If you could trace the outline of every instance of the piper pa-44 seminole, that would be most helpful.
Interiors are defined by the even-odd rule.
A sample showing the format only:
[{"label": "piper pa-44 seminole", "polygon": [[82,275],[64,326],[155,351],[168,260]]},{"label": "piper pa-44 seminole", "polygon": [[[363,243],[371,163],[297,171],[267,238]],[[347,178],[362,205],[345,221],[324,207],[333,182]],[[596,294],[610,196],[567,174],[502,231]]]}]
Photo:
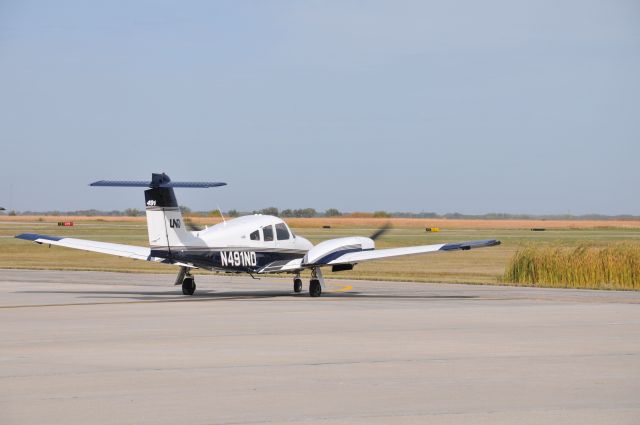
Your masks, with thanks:
[{"label": "piper pa-44 seminole", "polygon": [[375,240],[386,231],[387,227],[378,230],[370,237],[344,237],[327,240],[314,245],[308,240],[292,232],[285,222],[278,217],[258,214],[244,216],[227,220],[203,230],[189,231],[183,218],[174,193],[174,188],[208,188],[226,185],[220,182],[172,182],[168,175],[153,173],[151,181],[96,181],[89,186],[118,187],[145,187],[146,215],[150,248],[129,245],[28,233],[20,234],[15,237],[38,243],[65,247],[135,259],[176,265],[180,267],[175,283],[182,286],[183,295],[194,295],[196,285],[191,270],[198,268],[215,271],[256,274],[273,273],[289,273],[294,275],[293,288],[295,292],[302,292],[301,271],[311,270],[309,293],[311,297],[320,297],[324,287],[322,267],[331,267],[334,272],[352,269],[358,263],[385,258],[434,252],[462,250],[499,245],[499,240],[484,240],[375,250]]}]

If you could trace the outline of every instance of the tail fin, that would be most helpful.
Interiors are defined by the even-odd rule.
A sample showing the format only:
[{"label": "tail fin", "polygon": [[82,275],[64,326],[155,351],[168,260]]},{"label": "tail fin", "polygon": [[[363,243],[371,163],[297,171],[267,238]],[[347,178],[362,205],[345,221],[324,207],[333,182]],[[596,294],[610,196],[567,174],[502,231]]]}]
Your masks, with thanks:
[{"label": "tail fin", "polygon": [[151,181],[110,181],[102,180],[90,184],[90,186],[135,187],[149,187],[145,192],[146,212],[149,242],[151,249],[157,251],[166,251],[170,258],[172,248],[178,248],[188,246],[199,245],[201,241],[186,230],[183,218],[177,202],[173,188],[177,187],[192,188],[203,188],[223,186],[227,183],[217,182],[172,182],[166,174],[159,174],[153,173]]}]

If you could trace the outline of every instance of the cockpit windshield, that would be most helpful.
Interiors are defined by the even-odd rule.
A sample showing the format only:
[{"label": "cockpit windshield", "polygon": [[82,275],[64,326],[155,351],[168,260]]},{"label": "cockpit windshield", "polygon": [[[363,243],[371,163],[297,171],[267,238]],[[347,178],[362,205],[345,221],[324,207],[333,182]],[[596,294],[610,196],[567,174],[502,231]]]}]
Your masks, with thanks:
[{"label": "cockpit windshield", "polygon": [[288,240],[290,237],[289,232],[286,225],[283,223],[277,223],[275,226],[277,239],[280,240]]}]

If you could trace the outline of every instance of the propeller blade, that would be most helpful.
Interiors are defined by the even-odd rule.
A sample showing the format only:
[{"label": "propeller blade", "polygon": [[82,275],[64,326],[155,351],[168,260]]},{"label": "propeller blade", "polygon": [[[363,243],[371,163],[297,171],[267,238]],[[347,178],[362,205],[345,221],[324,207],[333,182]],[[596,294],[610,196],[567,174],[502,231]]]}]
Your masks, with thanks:
[{"label": "propeller blade", "polygon": [[195,224],[190,218],[186,217],[185,216],[183,220],[186,228],[191,231],[199,231],[203,230],[203,228]]},{"label": "propeller blade", "polygon": [[370,239],[374,240],[374,241],[389,231],[392,227],[391,223],[387,222],[380,228],[373,233],[370,237]]}]

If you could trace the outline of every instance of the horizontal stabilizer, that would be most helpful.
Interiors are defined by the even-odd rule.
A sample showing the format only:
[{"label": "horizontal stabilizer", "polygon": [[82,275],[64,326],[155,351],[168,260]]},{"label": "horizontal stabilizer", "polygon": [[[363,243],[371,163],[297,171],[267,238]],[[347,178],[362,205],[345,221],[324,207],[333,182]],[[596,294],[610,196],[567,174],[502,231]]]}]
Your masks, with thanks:
[{"label": "horizontal stabilizer", "polygon": [[90,183],[90,186],[115,187],[145,187],[150,188],[155,187],[178,188],[206,188],[224,186],[227,184],[223,182],[172,182],[164,183],[154,186],[151,181],[123,181],[102,180]]},{"label": "horizontal stabilizer", "polygon": [[160,188],[206,188],[223,186],[227,184],[223,182],[174,182],[164,173],[152,173],[152,181],[144,181],[126,180],[122,181],[110,180],[102,180],[91,183],[90,186],[115,187],[137,187]]}]

